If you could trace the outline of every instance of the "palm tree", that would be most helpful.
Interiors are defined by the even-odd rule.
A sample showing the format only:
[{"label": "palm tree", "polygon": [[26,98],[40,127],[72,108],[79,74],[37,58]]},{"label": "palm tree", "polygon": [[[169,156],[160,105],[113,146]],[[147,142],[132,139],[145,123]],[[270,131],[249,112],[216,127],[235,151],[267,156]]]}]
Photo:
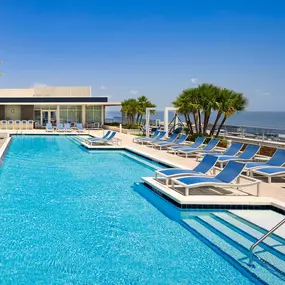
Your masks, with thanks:
[{"label": "palm tree", "polygon": [[226,119],[236,113],[236,112],[245,110],[246,107],[248,102],[247,98],[244,97],[242,93],[238,93],[234,91],[228,90],[228,95],[223,99],[225,100],[223,104],[224,105],[223,114],[223,118],[220,124],[217,132],[216,137],[218,136],[221,130],[221,129],[225,123]]},{"label": "palm tree", "polygon": [[[137,123],[140,124],[142,123],[143,115],[145,115],[146,109],[147,108],[155,108],[156,106],[155,104],[151,103],[151,101],[145,96],[140,96],[137,100],[138,105],[137,116]],[[154,111],[151,111],[152,114],[154,114]]]},{"label": "palm tree", "polygon": [[195,114],[196,110],[198,107],[198,105],[194,103],[196,96],[196,92],[195,88],[190,88],[182,91],[182,92],[176,99],[173,103],[173,104],[177,109],[178,107],[178,113],[182,114],[184,116],[186,124],[188,128],[191,135],[194,133],[190,114],[192,113],[195,122],[196,132],[198,132],[197,121],[197,117]]},{"label": "palm tree", "polygon": [[219,95],[219,93],[220,89],[216,86],[212,84],[209,84],[205,83],[200,85],[196,88],[199,97],[200,107],[203,113],[204,118],[203,121],[203,128],[200,126],[202,125],[201,118],[201,114],[200,117],[200,123],[199,125],[202,130],[198,133],[202,134],[201,133],[205,134],[207,130],[208,126],[209,120],[210,119],[212,110],[216,109],[217,105],[216,101]]},{"label": "palm tree", "polygon": [[138,111],[138,103],[136,99],[130,98],[132,99],[127,99],[123,101],[122,100],[121,107],[121,112],[127,116],[127,118],[128,124],[135,123],[135,118]]}]

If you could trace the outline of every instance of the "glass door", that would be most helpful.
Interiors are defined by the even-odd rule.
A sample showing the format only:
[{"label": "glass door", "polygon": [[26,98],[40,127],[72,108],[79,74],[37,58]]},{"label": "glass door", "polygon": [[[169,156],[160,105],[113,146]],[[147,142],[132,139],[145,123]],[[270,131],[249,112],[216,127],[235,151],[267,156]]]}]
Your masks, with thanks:
[{"label": "glass door", "polygon": [[56,125],[57,121],[56,111],[44,110],[42,110],[41,113],[41,126],[45,127],[47,123],[51,123],[54,127]]},{"label": "glass door", "polygon": [[56,111],[51,111],[49,112],[50,114],[50,120],[49,120],[53,126],[56,126],[57,121],[56,118]]}]

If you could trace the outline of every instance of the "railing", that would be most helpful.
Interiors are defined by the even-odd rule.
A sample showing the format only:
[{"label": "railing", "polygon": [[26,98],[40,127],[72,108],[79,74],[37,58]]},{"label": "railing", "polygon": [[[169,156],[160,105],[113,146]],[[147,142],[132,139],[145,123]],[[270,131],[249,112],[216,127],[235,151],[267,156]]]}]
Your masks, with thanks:
[{"label": "railing", "polygon": [[252,265],[254,253],[254,248],[269,236],[285,223],[285,218],[282,220],[270,230],[265,234],[256,242],[250,247],[249,252],[249,261],[250,265]]}]

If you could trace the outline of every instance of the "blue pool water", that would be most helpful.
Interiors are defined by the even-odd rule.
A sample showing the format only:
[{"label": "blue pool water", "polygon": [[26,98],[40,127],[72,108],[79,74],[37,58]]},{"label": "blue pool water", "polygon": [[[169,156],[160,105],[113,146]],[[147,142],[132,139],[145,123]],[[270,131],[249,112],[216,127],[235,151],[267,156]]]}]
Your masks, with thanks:
[{"label": "blue pool water", "polygon": [[0,170],[0,223],[1,227],[0,242],[0,284],[210,284],[260,284],[240,272],[179,223],[181,212],[141,184],[141,176],[153,176],[153,169],[128,157],[123,152],[115,151],[89,152],[75,144],[66,137],[53,136],[49,137],[20,136],[13,139]]}]

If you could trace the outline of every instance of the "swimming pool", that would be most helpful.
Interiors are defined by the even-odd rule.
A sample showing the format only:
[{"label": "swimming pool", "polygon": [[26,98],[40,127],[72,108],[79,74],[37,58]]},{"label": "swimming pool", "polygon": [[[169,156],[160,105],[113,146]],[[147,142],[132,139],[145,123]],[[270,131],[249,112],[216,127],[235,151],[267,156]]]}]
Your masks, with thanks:
[{"label": "swimming pool", "polygon": [[0,222],[1,226],[0,245],[0,282],[7,284],[181,284],[264,284],[256,278],[245,272],[240,271],[202,239],[192,230],[186,227],[190,212],[181,211],[155,194],[141,183],[141,176],[153,176],[153,169],[161,166],[149,161],[147,165],[143,164],[142,159],[136,160],[123,151],[88,151],[72,142],[67,136],[21,136],[13,138],[0,171]]}]

